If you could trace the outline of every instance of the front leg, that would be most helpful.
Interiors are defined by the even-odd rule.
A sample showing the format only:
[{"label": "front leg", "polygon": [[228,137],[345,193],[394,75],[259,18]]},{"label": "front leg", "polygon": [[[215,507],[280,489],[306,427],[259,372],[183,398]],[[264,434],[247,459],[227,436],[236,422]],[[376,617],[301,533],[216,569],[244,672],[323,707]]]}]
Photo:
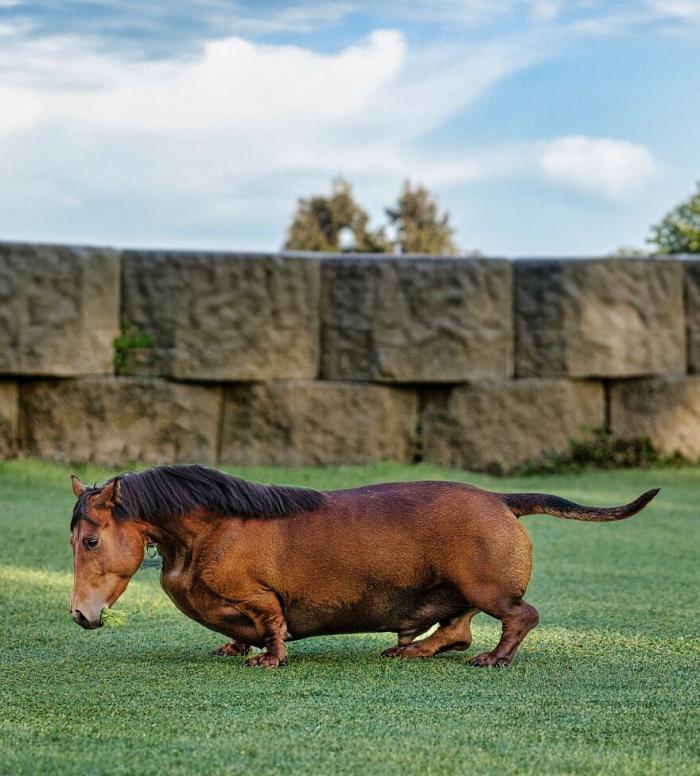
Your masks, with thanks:
[{"label": "front leg", "polygon": [[250,618],[263,637],[265,652],[250,658],[245,664],[250,667],[258,667],[273,668],[287,665],[287,652],[285,641],[291,638],[279,600],[273,592],[268,590],[260,590],[242,600],[236,600],[236,608]]}]

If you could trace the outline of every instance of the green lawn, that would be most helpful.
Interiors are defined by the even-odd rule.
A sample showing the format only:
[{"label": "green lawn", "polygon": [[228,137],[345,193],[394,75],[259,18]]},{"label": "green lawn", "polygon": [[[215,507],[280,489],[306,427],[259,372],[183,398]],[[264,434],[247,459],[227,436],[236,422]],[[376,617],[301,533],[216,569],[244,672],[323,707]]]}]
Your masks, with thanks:
[{"label": "green lawn", "polygon": [[[487,773],[700,773],[698,739],[698,516],[700,469],[607,472],[521,479],[496,479],[423,465],[291,470],[267,469],[237,470],[244,477],[330,489],[381,480],[452,478],[502,490],[544,490],[596,505],[628,501],[654,485],[663,490],[646,511],[628,521],[601,526],[534,516],[522,519],[534,540],[534,573],[527,598],[541,611],[541,625],[529,635],[510,669],[470,669],[462,652],[420,662],[381,659],[379,652],[394,641],[391,634],[317,638],[290,645],[290,667],[274,671],[246,669],[242,658],[213,658],[209,652],[224,639],[181,616],[161,591],[153,568],[139,571],[118,605],[130,618],[123,630],[84,632],[70,621],[71,556],[67,533],[72,503],[68,468],[26,461],[0,463],[0,772],[4,774],[69,773],[305,773],[408,774]],[[472,654],[491,648],[497,639],[497,623],[481,614],[475,620]],[[84,482],[106,477],[106,470],[79,469]]]}]

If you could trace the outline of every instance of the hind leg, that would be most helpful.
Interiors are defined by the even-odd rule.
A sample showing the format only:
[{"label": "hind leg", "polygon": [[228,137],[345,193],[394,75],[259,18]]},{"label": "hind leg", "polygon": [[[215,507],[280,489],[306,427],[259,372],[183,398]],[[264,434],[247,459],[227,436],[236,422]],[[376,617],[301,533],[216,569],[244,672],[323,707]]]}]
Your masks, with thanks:
[{"label": "hind leg", "polygon": [[232,640],[232,641],[221,645],[213,651],[212,655],[221,656],[246,656],[250,651],[249,645]]},{"label": "hind leg", "polygon": [[382,656],[387,657],[397,657],[403,649],[414,641],[414,639],[421,633],[418,631],[402,631],[397,634],[398,642],[396,646],[388,648],[381,653]]},{"label": "hind leg", "polygon": [[471,644],[472,638],[470,625],[472,617],[481,610],[474,608],[462,614],[448,620],[440,622],[440,627],[433,633],[421,640],[414,642],[412,638],[402,644],[402,634],[399,634],[399,645],[383,651],[382,655],[389,657],[413,658],[432,657],[440,653],[452,650],[467,650]]},{"label": "hind leg", "polygon": [[519,599],[494,608],[484,609],[486,613],[502,621],[502,633],[499,643],[493,651],[481,654],[471,659],[470,664],[477,667],[502,666],[509,665],[522,641],[529,631],[539,623],[539,614],[535,608],[523,600]]}]

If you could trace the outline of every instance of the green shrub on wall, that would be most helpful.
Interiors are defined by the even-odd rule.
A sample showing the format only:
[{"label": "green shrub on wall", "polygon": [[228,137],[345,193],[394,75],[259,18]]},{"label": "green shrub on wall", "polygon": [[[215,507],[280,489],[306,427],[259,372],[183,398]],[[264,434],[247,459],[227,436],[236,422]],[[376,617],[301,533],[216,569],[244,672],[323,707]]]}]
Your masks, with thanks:
[{"label": "green shrub on wall", "polygon": [[576,472],[594,469],[646,468],[657,466],[679,466],[691,463],[679,453],[667,454],[660,451],[650,438],[644,437],[625,439],[614,435],[603,428],[598,428],[591,435],[570,439],[568,451],[559,453],[547,450],[541,457],[526,462],[514,468],[513,473],[525,475],[535,474]]},{"label": "green shrub on wall", "polygon": [[130,374],[130,355],[137,351],[153,347],[153,337],[147,332],[133,325],[128,325],[120,335],[114,339],[113,343],[114,349],[114,354],[113,361],[117,374],[124,375]]}]

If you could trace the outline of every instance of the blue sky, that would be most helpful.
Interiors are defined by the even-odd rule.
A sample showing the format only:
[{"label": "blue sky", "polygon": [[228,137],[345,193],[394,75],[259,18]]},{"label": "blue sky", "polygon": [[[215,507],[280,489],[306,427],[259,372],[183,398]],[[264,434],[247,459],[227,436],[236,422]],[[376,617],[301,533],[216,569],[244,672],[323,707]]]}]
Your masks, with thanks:
[{"label": "blue sky", "polygon": [[275,2],[91,0],[0,0],[0,238],[155,247],[267,250],[279,249],[297,197],[327,190],[334,175],[346,176],[377,225],[406,177],[427,184],[451,214],[460,248],[496,256],[608,254],[622,244],[643,247],[651,224],[693,191],[700,167],[700,0],[500,0]]}]

